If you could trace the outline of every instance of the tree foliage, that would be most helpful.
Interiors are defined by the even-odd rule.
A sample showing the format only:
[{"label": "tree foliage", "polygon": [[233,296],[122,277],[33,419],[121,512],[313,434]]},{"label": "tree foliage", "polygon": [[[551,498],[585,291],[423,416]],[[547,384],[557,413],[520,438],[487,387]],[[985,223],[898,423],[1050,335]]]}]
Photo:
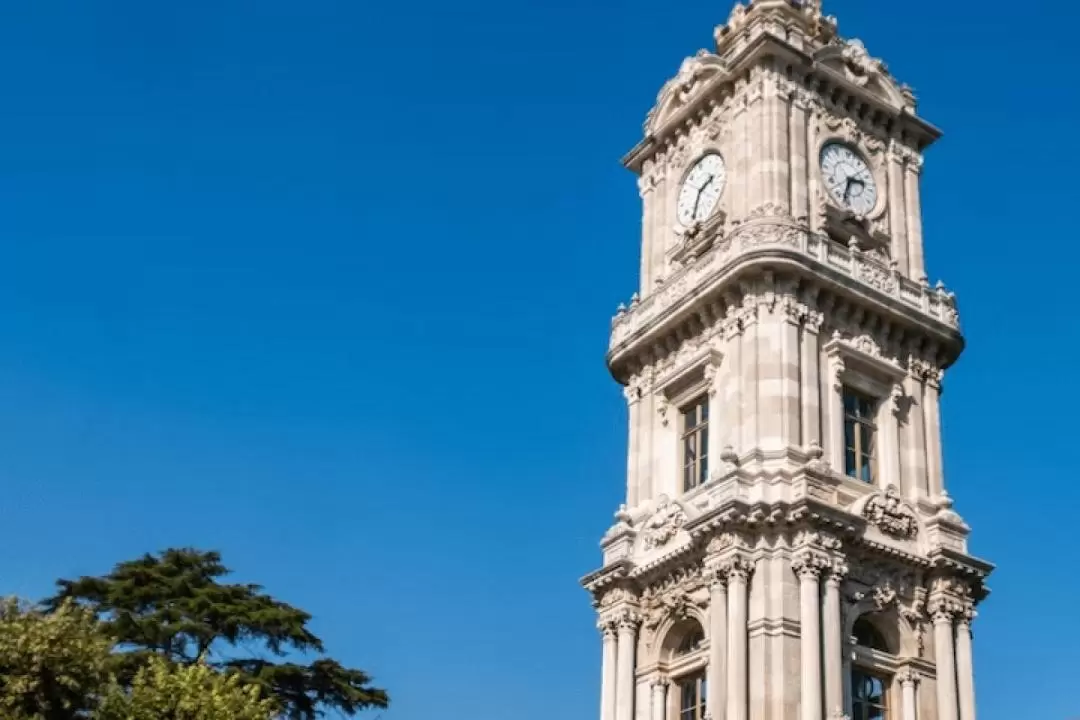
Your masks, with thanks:
[{"label": "tree foliage", "polygon": [[94,715],[94,720],[272,720],[278,706],[272,699],[261,697],[260,686],[243,683],[242,677],[235,673],[224,674],[214,670],[201,661],[186,666],[171,663],[160,656],[153,656],[136,672],[129,690],[116,686],[106,695],[100,707]]},{"label": "tree foliage", "polygon": [[[135,677],[152,655],[183,666],[193,666],[203,657],[208,668],[238,673],[243,681],[261,686],[279,702],[283,715],[291,720],[313,720],[332,708],[350,716],[364,709],[389,705],[386,691],[372,686],[370,677],[362,671],[348,668],[325,656],[323,642],[307,628],[311,615],[265,594],[259,585],[222,583],[222,578],[229,574],[218,553],[186,549],[173,549],[118,564],[107,576],[58,581],[58,594],[45,602],[48,608],[58,608],[72,600],[96,613],[107,633],[127,651],[117,655],[115,670],[122,683],[134,685]],[[286,656],[315,654],[321,657],[308,664],[286,661]]]},{"label": "tree foliage", "polygon": [[87,717],[101,691],[109,682],[108,661],[113,642],[102,632],[93,613],[67,602],[58,603],[48,614],[36,607],[9,598],[0,605],[0,718],[7,720],[70,720]]}]

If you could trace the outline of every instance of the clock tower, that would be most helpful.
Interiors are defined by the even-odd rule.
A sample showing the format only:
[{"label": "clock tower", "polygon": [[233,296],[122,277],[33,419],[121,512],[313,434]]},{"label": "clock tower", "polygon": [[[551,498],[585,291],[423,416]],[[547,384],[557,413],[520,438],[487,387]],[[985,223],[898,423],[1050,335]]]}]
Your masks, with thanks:
[{"label": "clock tower", "polygon": [[817,0],[756,0],[735,7],[726,23],[715,28],[714,47],[688,58],[661,91],[645,122],[644,137],[623,161],[638,177],[643,209],[640,288],[613,319],[607,363],[614,378],[625,387],[629,424],[626,500],[602,540],[603,566],[582,580],[597,607],[603,647],[600,720],[975,720],[971,626],[992,566],[968,553],[968,529],[945,490],[939,410],[943,375],[963,349],[954,295],[926,279],[919,191],[924,151],[941,133],[917,114],[915,95],[857,40],[843,39]]}]

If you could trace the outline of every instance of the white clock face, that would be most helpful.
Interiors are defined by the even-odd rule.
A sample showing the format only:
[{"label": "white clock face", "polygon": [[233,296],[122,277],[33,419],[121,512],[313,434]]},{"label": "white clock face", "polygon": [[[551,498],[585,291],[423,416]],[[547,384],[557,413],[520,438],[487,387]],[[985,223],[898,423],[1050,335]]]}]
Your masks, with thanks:
[{"label": "white clock face", "polygon": [[726,182],[726,168],[720,155],[712,153],[704,156],[695,164],[686,177],[679,192],[677,203],[677,220],[685,228],[708,219],[716,209]]},{"label": "white clock face", "polygon": [[825,145],[822,149],[820,160],[821,170],[827,190],[836,202],[843,207],[859,215],[867,215],[875,208],[878,198],[878,190],[872,171],[862,156],[845,144],[834,142]]}]

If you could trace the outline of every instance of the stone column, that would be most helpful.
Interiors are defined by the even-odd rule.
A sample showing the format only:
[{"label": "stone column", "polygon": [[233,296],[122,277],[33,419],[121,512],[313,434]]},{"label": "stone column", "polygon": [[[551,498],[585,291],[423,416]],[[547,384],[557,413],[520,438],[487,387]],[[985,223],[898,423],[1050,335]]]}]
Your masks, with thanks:
[{"label": "stone column", "polygon": [[829,371],[830,375],[826,386],[827,390],[826,406],[828,410],[826,417],[829,424],[828,432],[829,446],[825,456],[833,470],[841,474],[845,472],[844,447],[843,385],[841,380],[845,367],[843,359],[837,356],[832,356],[829,360]]},{"label": "stone column", "polygon": [[843,647],[840,588],[847,569],[842,563],[836,563],[827,574],[823,607],[824,645],[825,712],[828,719],[844,711]]},{"label": "stone column", "polygon": [[666,720],[666,712],[667,692],[668,682],[664,679],[660,679],[652,682],[652,720]]},{"label": "stone column", "polygon": [[924,401],[927,462],[927,471],[930,497],[940,497],[944,490],[943,473],[943,459],[941,441],[941,434],[940,411],[939,407],[941,388],[936,378],[928,378],[925,383]]},{"label": "stone column", "polygon": [[726,720],[748,720],[748,582],[752,567],[748,559],[737,557],[728,562],[728,614],[727,703],[727,713]]},{"label": "stone column", "polygon": [[901,155],[898,151],[896,140],[890,140],[889,150],[886,156],[887,166],[890,235],[892,240],[892,257],[896,259],[899,267],[904,274],[910,276],[910,271],[908,265],[908,251],[904,196],[904,175]]},{"label": "stone column", "polygon": [[936,681],[938,705],[937,720],[957,720],[957,694],[953,620],[952,613],[944,609],[939,609],[933,613],[936,671]]},{"label": "stone column", "polygon": [[709,406],[709,416],[707,430],[707,456],[708,474],[706,478],[706,483],[716,474],[721,465],[721,456],[724,445],[724,419],[720,403],[723,402],[721,369],[718,365],[709,364],[705,370],[705,376],[707,380],[707,394]]},{"label": "stone column", "polygon": [[602,645],[603,649],[602,670],[601,705],[600,720],[615,720],[615,702],[617,659],[616,655],[617,649],[616,628],[612,622],[602,622],[600,628],[603,635]]},{"label": "stone column", "polygon": [[959,720],[975,720],[975,703],[971,625],[970,615],[966,614],[959,618],[956,628],[956,671],[959,695]]},{"label": "stone column", "polygon": [[618,621],[618,650],[616,692],[616,720],[634,720],[635,662],[637,634],[637,616],[629,612]]},{"label": "stone column", "polygon": [[793,562],[793,568],[800,580],[800,627],[801,671],[800,720],[822,720],[821,610],[819,576],[827,559],[811,552],[796,558]]},{"label": "stone column", "polygon": [[711,579],[709,617],[710,626],[709,655],[707,682],[707,712],[712,720],[723,720],[725,712],[722,704],[725,697],[725,679],[727,644],[727,616],[728,610],[726,578],[721,572],[716,571]]},{"label": "stone column", "polygon": [[920,199],[919,191],[922,160],[913,154],[906,163],[904,175],[905,199],[908,260],[909,273],[917,281],[926,275],[923,254]]},{"label": "stone column", "polygon": [[644,498],[639,477],[638,469],[640,450],[639,438],[641,434],[640,409],[641,390],[635,383],[624,388],[624,395],[628,405],[628,424],[629,428],[627,472],[627,505],[633,509]]},{"label": "stone column", "polygon": [[898,678],[901,686],[902,694],[902,712],[901,716],[902,720],[917,720],[917,705],[916,688],[918,681],[918,675],[909,667],[900,672]]},{"label": "stone column", "polygon": [[801,438],[804,448],[809,448],[811,444],[816,443],[820,446],[824,446],[826,440],[821,436],[819,400],[820,396],[820,360],[819,333],[823,319],[822,314],[814,310],[804,322],[800,347],[800,365],[802,406],[801,411]]}]

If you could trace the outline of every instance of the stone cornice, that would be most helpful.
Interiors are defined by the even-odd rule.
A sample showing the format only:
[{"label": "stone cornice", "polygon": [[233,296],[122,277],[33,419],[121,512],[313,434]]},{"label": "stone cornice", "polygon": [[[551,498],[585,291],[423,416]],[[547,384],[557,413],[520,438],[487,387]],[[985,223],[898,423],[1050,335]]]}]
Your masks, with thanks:
[{"label": "stone cornice", "polygon": [[941,366],[946,368],[959,354],[963,346],[955,300],[945,289],[915,282],[857,250],[841,247],[793,220],[776,217],[751,221],[738,227],[698,259],[669,277],[658,290],[620,310],[613,319],[607,363],[616,377],[625,381],[620,366],[639,350],[647,347],[686,322],[695,320],[715,306],[736,284],[738,277],[784,270],[827,288],[848,301],[867,307],[896,323],[934,341],[943,351]]},{"label": "stone cornice", "polygon": [[[823,106],[845,107],[855,104],[866,109],[861,114],[867,127],[882,138],[902,138],[912,145],[913,151],[920,152],[942,136],[941,130],[918,116],[910,89],[898,85],[879,63],[867,55],[860,42],[838,40],[826,44],[795,42],[781,34],[785,31],[763,22],[750,40],[717,55],[703,51],[685,61],[678,74],[665,84],[646,123],[645,137],[622,158],[624,166],[640,174],[645,163],[667,147],[681,134],[740,89],[740,82],[757,67],[768,68],[778,64],[794,67],[799,78],[787,82],[805,93],[817,93]],[[862,70],[890,91],[884,95],[870,89],[865,77],[856,78],[829,63],[842,67],[851,66]],[[708,63],[708,73],[702,72],[702,65]]]}]

